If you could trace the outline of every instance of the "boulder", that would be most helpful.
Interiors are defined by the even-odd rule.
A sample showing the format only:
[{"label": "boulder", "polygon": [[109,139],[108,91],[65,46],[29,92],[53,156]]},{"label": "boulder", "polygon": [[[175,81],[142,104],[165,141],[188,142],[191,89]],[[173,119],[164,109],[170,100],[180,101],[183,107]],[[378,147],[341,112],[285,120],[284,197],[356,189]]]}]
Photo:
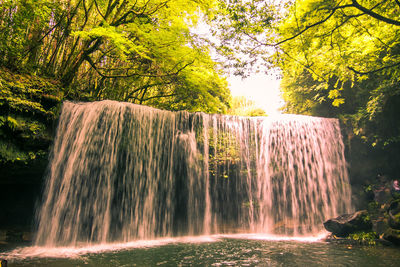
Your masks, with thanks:
[{"label": "boulder", "polygon": [[366,210],[362,210],[351,214],[346,214],[327,220],[324,224],[325,229],[330,232],[336,236],[343,237],[347,237],[349,234],[362,231],[372,231],[372,223]]},{"label": "boulder", "polygon": [[383,239],[391,242],[392,243],[396,245],[400,245],[400,230],[395,229],[391,228],[388,228],[385,232],[382,237]]},{"label": "boulder", "polygon": [[391,228],[400,230],[400,200],[395,200],[397,201],[392,202],[389,207],[388,210],[389,220],[389,224]]},{"label": "boulder", "polygon": [[375,220],[372,220],[373,228],[371,229],[379,235],[383,234],[389,227],[388,223],[388,219],[384,217],[380,217]]}]

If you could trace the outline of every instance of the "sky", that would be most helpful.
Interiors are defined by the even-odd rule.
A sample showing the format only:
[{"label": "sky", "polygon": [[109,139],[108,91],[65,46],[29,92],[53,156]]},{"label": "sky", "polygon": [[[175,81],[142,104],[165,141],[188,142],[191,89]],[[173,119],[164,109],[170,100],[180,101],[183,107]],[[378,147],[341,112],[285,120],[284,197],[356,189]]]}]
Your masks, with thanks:
[{"label": "sky", "polygon": [[273,75],[269,75],[262,73],[252,73],[248,78],[244,79],[232,75],[228,77],[229,87],[231,91],[232,96],[243,96],[250,100],[255,101],[256,105],[261,108],[265,111],[267,115],[279,114],[281,112],[277,109],[283,105],[283,101],[280,95],[279,87],[280,81]]},{"label": "sky", "polygon": [[[260,72],[258,73],[252,73],[245,79],[240,78],[242,77],[232,75],[228,76],[229,87],[231,91],[232,96],[243,96],[247,99],[255,101],[256,105],[261,108],[269,115],[280,114],[279,107],[283,106],[283,101],[280,96],[279,85],[281,81],[275,77],[278,75],[269,75]],[[208,39],[214,39],[210,32],[210,27],[205,23],[200,21],[196,27],[192,29],[195,33]],[[218,54],[213,56],[218,58]]]}]

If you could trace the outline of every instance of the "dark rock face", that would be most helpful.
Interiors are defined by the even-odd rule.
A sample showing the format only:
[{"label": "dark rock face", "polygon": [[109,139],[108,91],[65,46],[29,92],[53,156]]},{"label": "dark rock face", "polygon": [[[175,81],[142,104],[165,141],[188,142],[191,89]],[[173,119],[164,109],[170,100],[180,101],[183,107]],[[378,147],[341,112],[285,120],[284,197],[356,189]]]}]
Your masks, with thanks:
[{"label": "dark rock face", "polygon": [[[39,201],[42,191],[43,177],[47,166],[50,148],[63,95],[63,90],[57,81],[21,73],[16,73],[0,67],[0,186],[1,190],[0,199],[0,230],[11,230],[15,228],[26,231],[31,230],[34,211],[35,202]],[[11,241],[20,240],[21,236],[10,234],[8,238]]]},{"label": "dark rock face", "polygon": [[383,217],[380,217],[375,220],[372,220],[373,225],[373,229],[371,229],[379,235],[383,234],[389,227],[387,218]]},{"label": "dark rock face", "polygon": [[389,202],[392,197],[389,187],[384,187],[381,189],[374,190],[375,198],[374,196],[375,201],[379,203],[381,205],[386,203]]},{"label": "dark rock face", "polygon": [[352,214],[346,214],[327,220],[324,224],[325,229],[337,236],[342,237],[347,237],[349,234],[361,231],[370,231],[372,228],[372,223],[366,210],[361,210],[363,211],[358,211]]},{"label": "dark rock face", "polygon": [[383,235],[383,239],[384,239],[391,242],[396,245],[400,245],[400,230],[389,228],[388,228]]},{"label": "dark rock face", "polygon": [[389,224],[391,228],[395,229],[400,230],[400,200],[396,200],[390,204],[388,211],[389,219]]}]

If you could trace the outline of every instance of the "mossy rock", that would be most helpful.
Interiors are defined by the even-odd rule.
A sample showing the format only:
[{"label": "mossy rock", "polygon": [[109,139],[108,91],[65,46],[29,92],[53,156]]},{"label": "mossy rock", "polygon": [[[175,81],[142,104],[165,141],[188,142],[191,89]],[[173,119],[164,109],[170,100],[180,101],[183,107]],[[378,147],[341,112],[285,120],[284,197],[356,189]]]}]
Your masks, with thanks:
[{"label": "mossy rock", "polygon": [[396,245],[400,245],[400,230],[391,228],[388,228],[385,232],[382,237],[386,240],[391,242]]},{"label": "mossy rock", "polygon": [[57,81],[30,75],[14,73],[6,69],[0,69],[0,110],[2,114],[20,114],[46,121],[53,120],[57,117],[58,111],[55,107],[59,105],[63,98],[63,91]]},{"label": "mossy rock", "polygon": [[390,204],[388,211],[389,219],[389,224],[391,228],[400,230],[400,200],[396,200]]},{"label": "mossy rock", "polygon": [[42,176],[44,172],[50,146],[63,95],[63,90],[56,81],[36,76],[12,72],[4,68],[0,68],[0,170],[3,175],[0,180],[0,184],[19,183],[26,180],[30,183]]},{"label": "mossy rock", "polygon": [[372,223],[369,215],[366,210],[362,210],[351,214],[345,214],[328,220],[324,223],[324,227],[330,232],[339,237],[346,237],[353,233],[362,232],[368,232],[372,230]]},{"label": "mossy rock", "polygon": [[389,227],[388,220],[386,217],[379,217],[379,218],[372,220],[373,226],[373,230],[379,235],[383,234]]}]

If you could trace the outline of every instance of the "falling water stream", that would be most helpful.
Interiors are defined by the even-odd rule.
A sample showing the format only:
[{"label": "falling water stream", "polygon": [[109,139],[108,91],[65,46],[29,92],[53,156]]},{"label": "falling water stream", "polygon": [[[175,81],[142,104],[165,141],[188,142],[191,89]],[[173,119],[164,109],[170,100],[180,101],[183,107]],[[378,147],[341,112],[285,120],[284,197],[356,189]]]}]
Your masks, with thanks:
[{"label": "falling water stream", "polygon": [[288,235],[312,235],[321,231],[322,222],[328,218],[351,210],[350,192],[338,120],[304,116],[284,115],[272,118],[247,118],[199,113],[172,112],[126,103],[103,101],[94,103],[64,103],[62,110],[49,168],[43,204],[38,215],[38,229],[35,244],[48,247],[119,242],[177,236],[246,232]]},{"label": "falling water stream", "polygon": [[163,111],[149,107],[112,101],[103,101],[91,103],[80,103],[64,102],[46,177],[46,184],[42,204],[37,214],[37,230],[34,247],[50,249],[60,247],[94,247],[104,244],[124,243],[190,236],[205,236],[249,233],[255,235],[270,235],[290,238],[316,236],[323,231],[322,223],[325,219],[352,211],[351,196],[344,155],[344,149],[338,120],[295,115],[281,115],[274,117],[253,118],[197,113]]}]

